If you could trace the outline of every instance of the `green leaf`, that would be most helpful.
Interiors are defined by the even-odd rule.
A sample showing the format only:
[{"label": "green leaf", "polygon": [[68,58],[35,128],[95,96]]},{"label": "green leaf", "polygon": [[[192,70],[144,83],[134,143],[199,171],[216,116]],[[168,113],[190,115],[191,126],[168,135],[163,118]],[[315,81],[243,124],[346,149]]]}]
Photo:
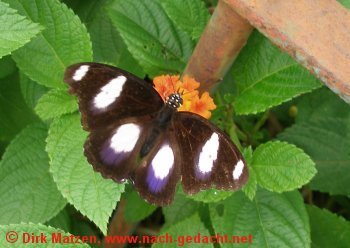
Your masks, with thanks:
[{"label": "green leaf", "polygon": [[45,222],[53,217],[65,206],[66,202],[61,195],[56,186],[49,172],[49,160],[45,150],[45,139],[47,135],[47,129],[43,124],[37,123],[27,127],[16,136],[7,148],[0,165],[0,223],[4,224],[26,222]]},{"label": "green leaf", "polygon": [[341,99],[336,94],[326,87],[322,87],[321,89],[316,90],[309,94],[306,94],[297,99],[297,111],[296,122],[299,123],[306,121],[317,121],[325,117],[330,118],[340,118],[350,120],[350,108],[348,104]]},{"label": "green leaf", "polygon": [[55,216],[46,223],[44,224],[46,225],[63,230],[67,232],[69,232],[71,228],[71,220],[68,212],[67,207],[63,209]]},{"label": "green leaf", "polygon": [[325,209],[320,209],[314,206],[307,206],[307,210],[310,218],[311,233],[312,247],[316,248],[319,247],[330,247],[345,248],[349,247],[350,241],[350,222],[341,217],[334,214]]},{"label": "green leaf", "polygon": [[[75,216],[73,216],[71,228],[72,232],[71,230],[70,232],[77,235],[92,236],[96,236],[97,238],[96,244],[94,241],[94,244],[91,244],[92,247],[97,248],[101,248],[101,238],[104,238],[103,236],[101,237],[101,232],[93,225],[86,219],[81,220],[83,219],[82,218],[80,214],[75,213]],[[72,219],[72,214],[71,217]]]},{"label": "green leaf", "polygon": [[350,0],[338,0],[338,2],[339,2],[345,7],[349,9],[350,9]]},{"label": "green leaf", "polygon": [[28,78],[25,74],[21,73],[20,74],[20,86],[22,94],[23,97],[26,103],[29,108],[34,109],[40,97],[45,94],[48,90],[47,88],[35,82]]},{"label": "green leaf", "polygon": [[[253,201],[250,201],[241,191],[234,194],[229,198],[219,203],[209,205],[211,218],[215,233],[239,236],[243,235],[247,237],[248,242],[250,234],[252,238],[252,242],[249,247],[310,247],[310,230],[308,218],[302,198],[298,191],[288,192],[281,194],[274,193],[259,189]],[[220,247],[232,247],[231,243],[221,243]]]},{"label": "green leaf", "polygon": [[49,135],[47,139],[47,149],[50,159],[50,170],[57,185],[63,196],[78,210],[92,221],[106,234],[108,220],[111,214],[120,198],[121,193],[124,191],[124,185],[115,183],[111,180],[103,179],[99,173],[94,172],[92,167],[86,160],[83,154],[83,145],[88,134],[81,129],[80,118],[78,114],[72,114],[60,118],[53,121],[49,130]]},{"label": "green leaf", "polygon": [[205,27],[207,23],[210,18],[210,15],[203,1],[201,0],[160,0],[165,10],[169,16],[176,25],[176,26],[180,28],[191,36],[193,40],[198,40]]},{"label": "green leaf", "polygon": [[207,203],[213,202],[217,202],[227,198],[228,197],[234,193],[233,191],[220,190],[212,188],[211,189],[203,190],[194,195],[188,195],[187,197],[192,199],[196,201]]},{"label": "green leaf", "polygon": [[348,119],[330,118],[325,117],[313,121],[299,123],[287,129],[277,137],[294,144],[303,149],[306,153],[310,155],[315,162],[318,173],[316,175],[310,183],[311,188],[313,189],[332,194],[337,194],[350,195],[350,134],[350,124]]},{"label": "green leaf", "polygon": [[69,5],[80,18],[87,28],[91,37],[92,45],[94,53],[94,61],[113,65],[132,73],[143,79],[145,75],[142,69],[135,60],[127,49],[126,45],[118,32],[114,27],[109,17],[106,13],[109,1],[111,0],[102,0],[98,1],[92,0],[69,0],[64,1]]},{"label": "green leaf", "polygon": [[20,91],[18,74],[16,73],[0,80],[0,140],[5,140],[9,141],[21,130],[28,124],[39,120],[34,114],[28,107],[24,101]]},{"label": "green leaf", "polygon": [[91,38],[94,54],[94,61],[105,63],[109,63],[143,78],[145,75],[142,69],[135,60],[127,49],[126,45],[117,31],[112,24],[111,20],[106,13],[106,8],[109,1],[105,0],[96,1],[94,0],[87,1],[85,0],[79,1],[73,0],[80,3],[74,10],[86,25]]},{"label": "green leaf", "polygon": [[108,8],[109,14],[113,24],[116,26],[120,34],[124,40],[130,52],[143,68],[146,73],[152,77],[159,74],[172,73],[177,73],[183,70],[189,57],[192,53],[193,45],[191,38],[187,34],[176,28],[171,21],[160,4],[155,0],[141,0],[137,1],[129,0],[114,0]]},{"label": "green leaf", "polygon": [[250,114],[262,112],[271,107],[278,105],[304,93],[309,92],[321,86],[320,82],[305,69],[299,65],[288,55],[282,52],[267,39],[257,32],[254,32],[251,36],[246,46],[245,46],[234,64],[232,72],[240,93],[237,97],[235,104],[235,109],[238,114]]},{"label": "green leaf", "polygon": [[13,57],[20,69],[33,80],[44,86],[58,88],[67,88],[63,83],[63,76],[65,68],[71,64],[82,61],[92,61],[92,54],[91,43],[85,27],[80,21],[78,17],[62,3],[57,0],[49,0],[45,1],[35,0],[31,1],[23,0],[3,0],[9,3],[11,7],[17,9],[19,13],[26,16],[34,22],[38,22],[45,27],[44,31],[25,46],[13,53]]},{"label": "green leaf", "polygon": [[157,208],[156,206],[149,204],[142,199],[136,191],[132,190],[126,195],[126,199],[125,216],[128,222],[137,222],[142,220],[153,213]]},{"label": "green leaf", "polygon": [[254,170],[249,167],[251,166],[248,166],[249,172],[249,177],[248,181],[245,186],[244,186],[242,190],[245,194],[250,200],[253,200],[256,194],[258,182],[257,180],[257,176]]},{"label": "green leaf", "polygon": [[249,199],[252,200],[255,196],[257,189],[257,178],[255,172],[251,167],[252,160],[253,156],[253,151],[251,146],[248,146],[250,147],[244,149],[243,152],[243,156],[245,159],[248,169],[249,174],[248,181],[244,186],[242,189],[242,190]]},{"label": "green leaf", "polygon": [[72,113],[78,109],[76,98],[68,94],[67,90],[52,89],[41,97],[37,103],[36,108],[35,106],[35,111],[42,120],[45,120],[57,117],[67,113]]},{"label": "green leaf", "polygon": [[315,165],[308,155],[294,145],[278,141],[273,142],[269,142],[261,145],[254,151],[252,161],[251,168],[256,176],[259,184],[263,187],[271,191],[280,192],[288,191],[299,188],[303,185],[309,182],[316,173]]},{"label": "green leaf", "polygon": [[12,74],[17,70],[16,65],[11,56],[6,56],[0,59],[0,78],[4,78],[11,75]]},{"label": "green leaf", "polygon": [[34,23],[25,18],[25,17],[18,14],[17,11],[9,7],[9,5],[3,2],[0,2],[0,21],[1,25],[0,34],[0,58],[11,53],[13,51],[21,47],[28,42],[41,31],[42,27],[36,23]]},{"label": "green leaf", "polygon": [[[62,230],[40,224],[33,224],[31,223],[27,224],[23,223],[21,224],[12,224],[8,225],[0,226],[0,246],[4,248],[22,247],[35,248],[57,248],[61,247],[65,248],[86,247],[90,246],[81,242],[77,243],[63,243],[63,237],[67,237],[68,241],[71,234],[62,231]],[[46,242],[42,242],[44,243],[30,241],[31,234],[38,236],[42,236],[46,237]],[[18,240],[13,243],[8,242],[6,238],[6,233],[13,233],[9,236],[14,238],[15,232],[18,236]],[[61,234],[62,239],[59,243],[57,239],[52,239],[53,235],[56,237]],[[41,241],[40,237],[38,241]],[[25,240],[28,243],[24,243]]]},{"label": "green leaf", "polygon": [[165,225],[164,227],[170,226],[183,220],[187,218],[197,212],[199,208],[200,204],[200,203],[188,198],[182,190],[177,190],[173,203],[170,205],[162,208],[163,213],[165,217]]},{"label": "green leaf", "polygon": [[8,143],[9,142],[0,141],[0,158],[1,158],[4,152],[6,147],[7,147]]},{"label": "green leaf", "polygon": [[[202,238],[205,236],[209,237],[210,235],[203,222],[199,218],[198,214],[195,214],[178,223],[167,228],[163,228],[159,236],[165,236],[167,235],[173,237],[173,242],[156,243],[151,247],[179,247],[183,246],[188,247],[203,247],[204,244],[206,248],[207,247],[213,247],[213,244],[209,242],[208,238],[206,243]],[[176,237],[176,242],[175,240]]]}]

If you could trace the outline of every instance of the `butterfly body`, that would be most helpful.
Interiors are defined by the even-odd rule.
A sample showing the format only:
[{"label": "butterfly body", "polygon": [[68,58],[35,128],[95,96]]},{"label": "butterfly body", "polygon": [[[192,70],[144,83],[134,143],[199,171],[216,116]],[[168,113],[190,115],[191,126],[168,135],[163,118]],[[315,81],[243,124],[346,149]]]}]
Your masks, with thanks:
[{"label": "butterfly body", "polygon": [[168,127],[173,115],[176,110],[175,110],[171,107],[165,105],[160,111],[155,119],[152,124],[153,124],[150,130],[150,132],[147,136],[144,143],[141,148],[140,153],[140,157],[142,158],[146,156],[154,146],[156,141],[159,137],[166,129]]},{"label": "butterfly body", "polygon": [[80,63],[68,67],[65,74],[65,81],[70,85],[70,92],[78,96],[83,126],[90,134],[85,144],[85,154],[90,164],[105,177],[120,182],[130,179],[142,197],[151,203],[159,205],[169,204],[173,198],[177,182],[181,180],[185,192],[193,194],[203,189],[211,188],[236,190],[243,186],[248,177],[248,171],[242,155],[227,135],[204,118],[193,113],[177,111],[183,102],[181,93],[175,92],[169,95],[165,102],[150,84],[118,68],[96,63]]}]

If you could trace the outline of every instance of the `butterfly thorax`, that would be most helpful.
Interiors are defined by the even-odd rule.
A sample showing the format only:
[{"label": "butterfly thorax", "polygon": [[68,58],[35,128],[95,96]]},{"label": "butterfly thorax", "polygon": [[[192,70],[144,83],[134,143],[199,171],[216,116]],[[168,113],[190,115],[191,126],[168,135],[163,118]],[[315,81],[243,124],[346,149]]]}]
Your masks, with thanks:
[{"label": "butterfly thorax", "polygon": [[172,93],[174,94],[170,94],[167,98],[166,101],[166,105],[172,108],[177,109],[183,104],[183,100],[180,94],[178,93]]},{"label": "butterfly thorax", "polygon": [[168,127],[169,123],[171,120],[173,115],[181,105],[183,102],[181,95],[178,93],[174,93],[168,96],[165,103],[163,107],[158,113],[153,123],[153,127],[151,131],[147,137],[144,144],[143,145],[140,152],[141,157],[142,157],[148,154],[148,152],[152,149],[156,142],[160,134]]}]

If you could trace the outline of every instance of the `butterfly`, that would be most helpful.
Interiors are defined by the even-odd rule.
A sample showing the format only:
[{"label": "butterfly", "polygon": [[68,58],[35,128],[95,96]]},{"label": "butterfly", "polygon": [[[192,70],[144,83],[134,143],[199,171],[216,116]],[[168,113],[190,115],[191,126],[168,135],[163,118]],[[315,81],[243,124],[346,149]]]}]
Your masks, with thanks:
[{"label": "butterfly", "polygon": [[70,65],[65,71],[64,80],[69,86],[70,93],[76,95],[78,99],[83,128],[88,131],[89,135],[84,145],[84,153],[94,170],[100,172],[103,177],[112,179],[118,183],[130,180],[142,198],[152,204],[163,206],[171,203],[174,197],[177,183],[181,180],[184,191],[188,194],[194,194],[202,190],[212,188],[228,190],[237,190],[245,184],[248,178],[248,169],[241,153],[226,134],[206,119],[194,113],[177,111],[183,101],[181,93],[175,92],[169,95],[165,102],[151,84],[125,71],[115,67],[103,64],[87,62]]}]

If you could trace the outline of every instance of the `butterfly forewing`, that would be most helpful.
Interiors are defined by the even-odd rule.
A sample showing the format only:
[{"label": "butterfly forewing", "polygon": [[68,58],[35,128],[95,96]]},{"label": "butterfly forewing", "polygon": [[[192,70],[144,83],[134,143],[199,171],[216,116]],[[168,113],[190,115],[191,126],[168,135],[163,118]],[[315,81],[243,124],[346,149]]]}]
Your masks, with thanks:
[{"label": "butterfly forewing", "polygon": [[79,108],[82,115],[82,121],[83,125],[86,130],[92,130],[112,123],[122,118],[140,116],[155,113],[164,105],[164,103],[158,93],[153,89],[152,85],[123,70],[107,65],[95,63],[80,63],[69,66],[66,70],[64,80],[70,87],[70,92],[78,96],[79,102]]},{"label": "butterfly forewing", "polygon": [[191,194],[196,193],[202,189],[207,189],[213,187],[226,190],[230,189],[236,190],[242,187],[248,179],[248,172],[246,164],[243,157],[236,146],[232,142],[228,136],[208,121],[200,116],[187,112],[178,112],[174,117],[174,125],[177,129],[176,135],[178,144],[181,148],[181,164],[182,184],[185,192]]},{"label": "butterfly forewing", "polygon": [[103,128],[97,129],[91,132],[85,144],[85,154],[88,160],[93,166],[95,170],[100,172],[104,177],[113,179],[118,182],[122,182],[126,179],[130,179],[130,175],[137,169],[137,160],[141,147],[143,144],[150,125],[150,118],[143,116],[145,117],[133,118],[126,118],[115,122]]}]

